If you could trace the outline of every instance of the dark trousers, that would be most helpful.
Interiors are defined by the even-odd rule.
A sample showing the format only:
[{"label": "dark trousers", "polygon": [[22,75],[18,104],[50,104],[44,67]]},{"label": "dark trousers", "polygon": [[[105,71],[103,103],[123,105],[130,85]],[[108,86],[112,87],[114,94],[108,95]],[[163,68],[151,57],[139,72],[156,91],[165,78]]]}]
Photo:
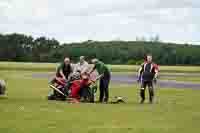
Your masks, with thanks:
[{"label": "dark trousers", "polygon": [[143,102],[145,99],[145,91],[147,86],[148,86],[149,94],[149,101],[152,102],[153,100],[154,95],[154,91],[153,82],[151,81],[142,81],[140,95],[142,99]]},{"label": "dark trousers", "polygon": [[103,77],[101,77],[100,82],[100,94],[99,101],[101,102],[105,101],[103,102],[107,102],[109,98],[109,86],[111,75],[108,71],[106,74],[105,72]]},{"label": "dark trousers", "polygon": [[87,98],[88,94],[88,86],[81,86],[80,92],[80,96],[84,98],[85,100]]}]

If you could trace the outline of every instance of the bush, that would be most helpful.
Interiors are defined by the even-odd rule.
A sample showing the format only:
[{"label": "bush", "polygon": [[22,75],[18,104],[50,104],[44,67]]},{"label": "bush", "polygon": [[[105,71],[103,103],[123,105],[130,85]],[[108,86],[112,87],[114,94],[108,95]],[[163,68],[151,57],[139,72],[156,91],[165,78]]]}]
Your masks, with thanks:
[{"label": "bush", "polygon": [[130,65],[136,65],[137,61],[136,61],[132,59],[128,60],[127,64]]}]

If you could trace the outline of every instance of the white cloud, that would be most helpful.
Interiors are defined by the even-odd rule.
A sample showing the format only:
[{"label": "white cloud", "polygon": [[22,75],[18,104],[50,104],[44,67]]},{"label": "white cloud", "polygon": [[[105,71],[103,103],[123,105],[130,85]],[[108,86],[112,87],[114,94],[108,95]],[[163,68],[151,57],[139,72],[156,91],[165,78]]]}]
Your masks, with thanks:
[{"label": "white cloud", "polygon": [[0,0],[0,32],[7,33],[17,32],[29,34],[36,36],[44,35],[50,37],[54,37],[61,41],[75,41],[91,39],[98,40],[112,40],[118,38],[126,40],[134,40],[136,36],[146,36],[148,37],[159,34],[162,40],[180,42],[199,42],[198,34],[200,30],[199,26],[200,20],[200,16],[198,12],[200,11],[200,2],[197,0],[140,0],[141,1],[135,0],[72,0],[74,1],[60,0],[57,1],[53,0]]},{"label": "white cloud", "polygon": [[10,6],[6,7],[4,7],[4,15],[5,15],[10,19],[19,19],[23,20],[34,19],[40,19],[47,18],[49,14],[48,0],[16,0],[12,0],[9,2],[6,3]]},{"label": "white cloud", "polygon": [[164,0],[158,0],[158,1],[155,7],[162,8],[189,8],[187,7],[192,8],[200,8],[200,1],[196,0],[166,0],[168,1]]}]

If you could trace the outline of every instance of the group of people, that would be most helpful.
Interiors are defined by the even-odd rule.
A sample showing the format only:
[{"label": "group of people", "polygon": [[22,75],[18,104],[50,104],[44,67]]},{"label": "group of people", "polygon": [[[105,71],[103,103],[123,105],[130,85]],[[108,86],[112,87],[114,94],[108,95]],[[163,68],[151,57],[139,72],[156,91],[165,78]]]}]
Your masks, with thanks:
[{"label": "group of people", "polygon": [[[101,74],[100,81],[100,86],[99,84],[100,91],[99,102],[108,102],[109,96],[109,86],[111,74],[110,71],[106,65],[102,62],[95,58],[91,60],[91,62],[94,66],[92,67],[89,65],[87,61],[86,61],[84,56],[81,56],[79,61],[77,64],[73,65],[70,60],[71,59],[66,57],[64,60],[64,62],[59,65],[56,72],[56,77],[59,77],[64,79],[68,81],[72,79],[70,78],[73,78],[73,80],[77,78],[77,79],[81,78],[78,76],[82,75],[80,76],[86,75],[90,76],[95,70],[97,71],[100,76]],[[55,79],[54,78],[51,82],[53,83]],[[67,84],[66,91],[68,87],[68,85]]]},{"label": "group of people", "polygon": [[[101,103],[107,103],[109,99],[109,86],[111,77],[111,73],[108,67],[101,61],[95,58],[90,61],[93,65],[92,67],[89,65],[84,56],[81,56],[79,62],[75,65],[71,63],[70,58],[65,58],[63,62],[59,65],[56,71],[56,77],[62,78],[63,79],[67,81],[72,80],[71,78],[73,78],[73,80],[79,79],[81,75],[87,75],[90,77],[92,73],[96,70],[97,72],[100,76],[99,83],[100,83],[99,88],[100,92],[99,101]],[[158,75],[159,70],[158,65],[153,62],[152,59],[152,55],[148,54],[145,58],[145,59],[140,68],[138,74],[138,81],[141,85],[140,90],[140,95],[141,99],[140,103],[144,103],[145,99],[145,91],[148,86],[149,96],[149,102],[153,104],[154,96],[154,83],[156,82]],[[4,95],[5,93],[5,82],[2,80],[0,80],[0,95]],[[56,79],[53,79],[51,82],[53,83]]]},{"label": "group of people", "polygon": [[[70,58],[65,58],[63,63],[61,63],[57,69],[56,76],[56,77],[60,77],[64,79],[68,80],[73,77],[74,78],[76,78],[76,72],[78,77],[79,73],[81,75],[86,75],[84,74],[91,75],[95,70],[97,71],[100,76],[101,74],[100,81],[99,89],[100,91],[99,102],[102,103],[107,103],[109,99],[109,86],[111,77],[111,73],[108,67],[101,61],[95,58],[91,60],[91,62],[93,65],[92,67],[89,65],[84,56],[81,56],[79,62],[73,66],[70,60]],[[138,81],[141,85],[140,92],[141,99],[140,103],[144,103],[145,99],[145,91],[147,86],[148,86],[149,94],[149,102],[152,103],[153,103],[154,95],[154,81],[155,83],[158,75],[158,65],[153,62],[152,59],[152,54],[151,56],[150,54],[146,56],[144,62],[141,66],[138,73]]]}]

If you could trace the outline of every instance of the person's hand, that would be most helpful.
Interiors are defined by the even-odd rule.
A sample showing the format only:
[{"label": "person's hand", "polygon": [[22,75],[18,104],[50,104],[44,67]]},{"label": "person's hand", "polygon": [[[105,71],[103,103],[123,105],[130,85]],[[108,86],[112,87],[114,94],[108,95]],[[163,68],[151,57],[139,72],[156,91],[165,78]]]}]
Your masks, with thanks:
[{"label": "person's hand", "polygon": [[88,75],[91,75],[91,72],[84,72]]},{"label": "person's hand", "polygon": [[141,81],[141,76],[139,76],[137,80],[138,83],[142,82]]},{"label": "person's hand", "polygon": [[154,77],[153,81],[156,85],[157,81],[157,79],[158,78]]},{"label": "person's hand", "polygon": [[95,80],[91,80],[92,83],[95,83],[97,81]]}]

